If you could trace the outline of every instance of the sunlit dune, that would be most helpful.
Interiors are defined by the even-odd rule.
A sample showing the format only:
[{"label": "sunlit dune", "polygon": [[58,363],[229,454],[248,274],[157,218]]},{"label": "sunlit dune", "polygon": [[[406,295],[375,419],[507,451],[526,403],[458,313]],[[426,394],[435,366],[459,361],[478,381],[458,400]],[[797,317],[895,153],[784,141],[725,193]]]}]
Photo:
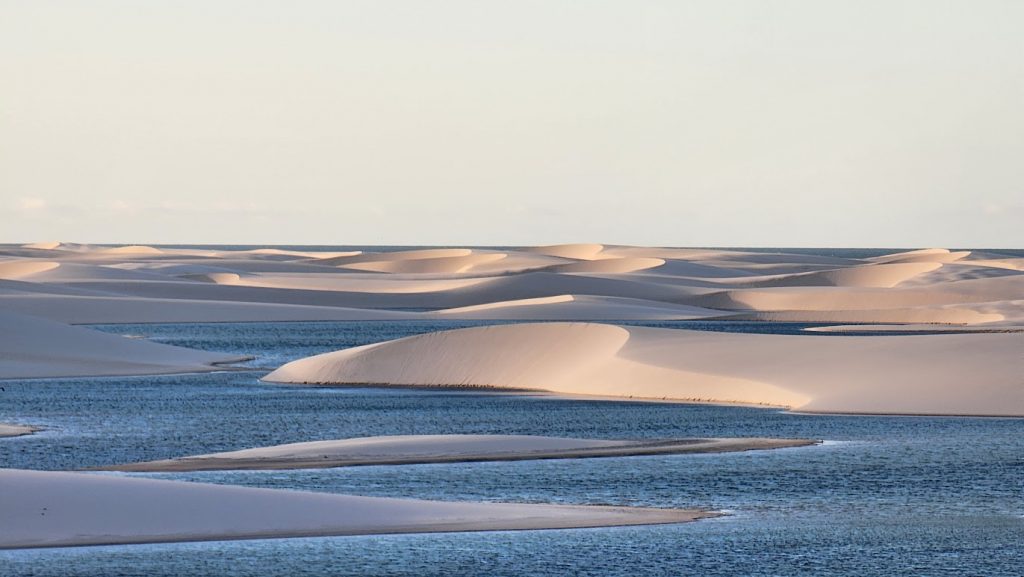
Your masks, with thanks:
[{"label": "sunlit dune", "polygon": [[866,413],[1006,415],[1024,415],[1024,393],[1019,378],[1024,372],[1024,333],[953,335],[855,337],[791,336],[705,332],[578,323],[542,323],[471,328],[427,334],[324,354],[289,363],[265,377],[267,381],[315,384],[350,384],[435,385],[540,390],[564,394],[772,405],[807,411]]}]

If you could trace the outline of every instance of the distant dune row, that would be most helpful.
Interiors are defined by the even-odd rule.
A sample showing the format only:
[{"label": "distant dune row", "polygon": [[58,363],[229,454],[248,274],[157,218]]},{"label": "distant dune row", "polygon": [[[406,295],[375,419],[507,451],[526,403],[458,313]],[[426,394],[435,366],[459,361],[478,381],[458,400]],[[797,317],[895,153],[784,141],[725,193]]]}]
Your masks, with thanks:
[{"label": "distant dune row", "polygon": [[167,249],[137,246],[107,248],[55,243],[0,247],[0,311],[18,312],[70,323],[381,319],[414,318],[534,320],[609,320],[723,318],[817,322],[976,324],[988,327],[1019,326],[1024,319],[1024,259],[993,253],[928,249],[861,259],[724,250],[627,247],[590,244],[515,249],[444,248],[388,252],[321,252],[271,249],[237,250]]}]

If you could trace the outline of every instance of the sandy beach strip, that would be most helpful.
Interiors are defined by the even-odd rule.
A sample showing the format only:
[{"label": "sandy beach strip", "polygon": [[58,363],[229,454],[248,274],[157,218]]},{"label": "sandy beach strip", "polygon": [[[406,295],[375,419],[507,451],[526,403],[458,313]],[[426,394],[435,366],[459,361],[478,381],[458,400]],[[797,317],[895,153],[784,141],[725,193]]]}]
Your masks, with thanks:
[{"label": "sandy beach strip", "polygon": [[599,440],[517,435],[416,435],[412,436],[387,436],[297,443],[228,452],[97,468],[101,470],[145,472],[170,472],[230,470],[308,469],[372,465],[390,465],[610,457],[677,454],[718,453],[815,445],[818,441],[802,439],[740,438],[644,440]]},{"label": "sandy beach strip", "polygon": [[466,531],[531,530],[681,523],[718,515],[706,510],[498,503],[449,502],[369,497],[145,479],[96,474],[0,469],[0,549],[192,541]]}]

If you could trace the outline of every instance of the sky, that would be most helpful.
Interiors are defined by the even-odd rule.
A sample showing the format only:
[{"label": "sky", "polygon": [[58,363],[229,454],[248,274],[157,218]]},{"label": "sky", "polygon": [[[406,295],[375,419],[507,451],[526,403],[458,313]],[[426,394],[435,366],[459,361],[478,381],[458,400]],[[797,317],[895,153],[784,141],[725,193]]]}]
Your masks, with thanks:
[{"label": "sky", "polygon": [[479,245],[524,245],[575,242],[675,246],[1024,247],[1024,1],[541,0],[196,1],[0,0],[0,242]]}]

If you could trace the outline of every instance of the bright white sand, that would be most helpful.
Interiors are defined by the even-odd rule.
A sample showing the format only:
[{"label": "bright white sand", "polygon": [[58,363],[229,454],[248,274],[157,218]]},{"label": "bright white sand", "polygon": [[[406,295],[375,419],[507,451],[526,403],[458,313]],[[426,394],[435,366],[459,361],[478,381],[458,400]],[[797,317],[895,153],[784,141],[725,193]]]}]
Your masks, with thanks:
[{"label": "bright white sand", "polygon": [[0,469],[0,548],[10,548],[335,535],[562,528],[689,522],[710,514],[699,511],[603,507],[423,501],[352,496],[119,477],[108,475]]},{"label": "bright white sand", "polygon": [[387,436],[297,443],[109,467],[103,469],[126,471],[180,471],[246,469],[318,468],[363,465],[404,464],[598,457],[665,454],[728,452],[801,446],[816,443],[810,440],[747,438],[644,440],[606,440],[514,435],[416,435],[412,436]]},{"label": "bright white sand", "polygon": [[109,334],[38,318],[0,312],[0,378],[24,378],[70,376],[150,374],[215,370],[214,364],[238,361],[240,357],[192,350]]},{"label": "bright white sand", "polygon": [[289,363],[265,377],[266,381],[319,384],[368,384],[472,386],[538,390],[580,395],[775,405],[806,411],[857,413],[1024,415],[1024,337],[1023,333],[870,337],[794,336],[719,333],[578,323],[546,323],[482,327],[427,334],[325,354]]}]

